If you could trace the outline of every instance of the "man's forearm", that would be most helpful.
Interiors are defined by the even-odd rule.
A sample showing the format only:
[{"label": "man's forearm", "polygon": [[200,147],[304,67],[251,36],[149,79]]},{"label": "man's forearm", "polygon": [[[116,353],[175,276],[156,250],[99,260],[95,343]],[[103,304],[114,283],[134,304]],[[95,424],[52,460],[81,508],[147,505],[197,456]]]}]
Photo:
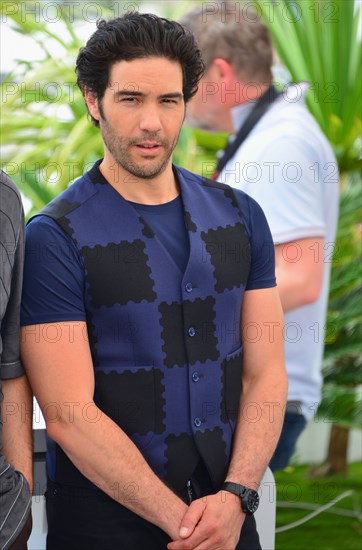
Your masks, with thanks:
[{"label": "man's forearm", "polygon": [[284,270],[280,270],[276,269],[276,276],[278,284],[278,289],[283,310],[284,314],[285,313],[314,302],[316,298],[316,294],[314,292],[314,287],[310,288],[311,285],[304,280],[301,276],[294,276],[289,274]]},{"label": "man's forearm", "polygon": [[[72,323],[60,323],[61,330],[60,339],[51,343],[44,338],[35,341],[28,337],[29,329],[33,335],[32,327],[23,327],[21,345],[22,358],[35,394],[44,415],[48,434],[59,445],[82,474],[112,498],[145,519],[156,525],[174,537],[187,505],[171,491],[155,474],[147,463],[138,449],[124,431],[95,405],[93,398],[95,390],[94,369],[89,345],[84,337],[87,325],[83,322]],[[41,325],[41,334],[46,334],[46,329],[53,324]],[[72,331],[72,339],[68,338],[70,327]],[[54,403],[58,414],[54,417]]]},{"label": "man's forearm", "polygon": [[245,388],[241,401],[239,415],[234,437],[232,457],[227,475],[227,479],[254,489],[258,487],[266,468],[269,463],[278,441],[283,423],[287,391],[287,382],[285,377],[274,377],[270,376],[262,381],[254,381]]},{"label": "man's forearm", "polygon": [[[238,420],[234,437],[232,456],[226,479],[257,490],[275,447],[280,433],[286,398],[286,378],[284,374],[284,369],[280,367],[274,371],[275,375],[249,379],[244,385],[244,390]],[[227,492],[220,491],[216,494],[197,500],[191,504],[184,517],[181,524],[183,529],[187,529],[187,540],[177,540],[167,546],[172,550],[184,550],[188,548],[235,548],[240,536],[240,532],[245,516],[241,509],[239,498]],[[269,398],[272,394],[274,402]]]},{"label": "man's forearm", "polygon": [[4,380],[1,381],[4,398],[2,405],[3,433],[2,431],[3,443],[2,451],[9,463],[13,465],[15,469],[23,473],[29,484],[32,490],[32,394],[26,376],[22,376],[17,378]]},{"label": "man's forearm", "polygon": [[284,313],[312,303],[318,299],[323,285],[324,263],[324,239],[320,238],[306,238],[278,245],[275,246],[276,276],[279,294]]},{"label": "man's forearm", "polygon": [[180,522],[187,508],[186,504],[169,489],[156,475],[151,469],[138,449],[123,431],[106,415],[95,409],[95,417],[100,419],[92,423],[76,415],[72,422],[49,425],[49,434],[63,449],[70,459],[81,472],[85,476],[107,494],[121,504],[165,531],[173,538],[178,534]]}]

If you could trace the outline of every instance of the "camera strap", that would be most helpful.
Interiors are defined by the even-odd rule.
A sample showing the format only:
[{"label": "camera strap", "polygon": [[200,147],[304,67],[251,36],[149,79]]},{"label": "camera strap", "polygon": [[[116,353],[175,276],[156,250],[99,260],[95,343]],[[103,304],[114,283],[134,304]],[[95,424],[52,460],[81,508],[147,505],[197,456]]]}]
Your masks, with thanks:
[{"label": "camera strap", "polygon": [[218,161],[213,175],[213,179],[216,180],[227,163],[234,155],[251,131],[273,103],[282,94],[272,84],[268,89],[256,102],[252,110],[249,114],[237,133],[234,140],[230,141],[229,142],[223,151],[221,156]]}]

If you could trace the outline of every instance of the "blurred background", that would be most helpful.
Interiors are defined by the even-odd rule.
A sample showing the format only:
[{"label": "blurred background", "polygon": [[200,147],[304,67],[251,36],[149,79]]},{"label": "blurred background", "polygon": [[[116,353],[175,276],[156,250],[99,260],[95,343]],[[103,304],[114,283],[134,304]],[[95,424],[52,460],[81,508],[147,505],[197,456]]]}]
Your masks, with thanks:
[{"label": "blurred background", "polygon": [[[361,233],[362,225],[361,192],[361,2],[352,0],[254,0],[244,3],[246,9],[254,9],[269,26],[275,46],[274,76],[277,87],[282,89],[289,83],[310,81],[306,103],[334,148],[340,172],[340,213],[337,239],[333,258],[329,305],[325,336],[323,328],[316,332],[316,338],[325,338],[323,401],[315,407],[315,417],[301,437],[291,464],[286,470],[276,473],[277,489],[277,549],[361,549],[361,517],[362,446],[361,431],[362,408],[361,361]],[[153,1],[18,1],[2,1],[0,26],[1,46],[1,168],[11,176],[21,190],[27,217],[38,211],[102,156],[102,142],[99,132],[89,121],[82,97],[75,83],[74,63],[79,49],[93,32],[97,19],[117,17],[131,10],[154,13],[176,20],[197,2],[164,0]],[[228,135],[201,132],[184,126],[174,157],[175,163],[194,171],[208,176],[212,173],[217,151],[224,146]],[[309,515],[314,516],[307,522],[299,525],[298,521]],[[296,526],[284,530],[295,521]]]}]

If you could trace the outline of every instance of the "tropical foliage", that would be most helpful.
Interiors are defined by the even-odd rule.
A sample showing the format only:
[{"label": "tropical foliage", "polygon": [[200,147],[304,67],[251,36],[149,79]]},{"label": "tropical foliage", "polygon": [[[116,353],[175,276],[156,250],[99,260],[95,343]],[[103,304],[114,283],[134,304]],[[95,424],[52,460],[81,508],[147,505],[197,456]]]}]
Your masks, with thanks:
[{"label": "tropical foliage", "polygon": [[[307,99],[309,107],[334,147],[344,184],[341,190],[340,222],[333,265],[327,329],[325,371],[325,398],[319,411],[331,420],[350,426],[358,424],[361,412],[360,394],[355,390],[359,383],[361,310],[358,298],[361,282],[359,239],[360,207],[360,176],[344,176],[360,166],[361,126],[361,51],[357,28],[361,10],[353,0],[279,0],[275,3],[255,0],[256,9],[268,23],[281,61],[287,68],[294,83],[309,79],[311,86]],[[84,40],[79,37],[77,11],[73,11],[74,21],[64,9],[55,24],[42,20],[29,8],[25,18],[19,6],[25,2],[14,0],[11,16],[4,12],[9,3],[1,3],[2,21],[7,20],[18,33],[32,36],[43,53],[36,61],[19,60],[1,85],[2,109],[2,127],[1,138],[2,166],[13,178],[31,202],[31,213],[39,210],[102,155],[102,145],[99,132],[89,121],[82,97],[75,84],[74,61]],[[194,131],[184,127],[175,154],[175,162],[201,173],[207,165],[211,174],[216,152],[225,143],[225,135],[217,136]],[[190,7],[190,2],[163,2],[167,16],[176,17]],[[115,2],[102,2],[102,16],[115,16],[111,9]],[[42,3],[28,1],[26,6],[38,6]],[[96,8],[97,3],[89,3],[88,9]],[[118,2],[117,6],[122,9],[124,2]]]},{"label": "tropical foliage", "polygon": [[358,26],[361,13],[360,6],[352,0],[279,0],[267,11],[267,3],[258,0],[257,4],[269,27],[281,61],[287,68],[294,83],[306,80],[312,84],[307,97],[309,107],[334,148],[341,176],[340,214],[338,231],[333,258],[327,326],[324,368],[324,397],[318,413],[328,420],[346,426],[361,426],[361,408],[360,368],[362,361],[361,342],[361,303],[359,298],[361,289],[360,248],[361,211],[360,174],[351,172],[361,166],[361,114],[362,110],[361,77],[361,45]]},{"label": "tropical foliage", "polygon": [[[70,181],[80,175],[98,158],[102,156],[103,147],[99,132],[89,121],[83,99],[75,83],[76,79],[74,64],[79,50],[85,43],[77,35],[77,21],[71,22],[64,11],[55,23],[40,21],[36,11],[27,13],[25,18],[20,8],[11,15],[11,24],[18,33],[32,36],[42,51],[40,59],[29,62],[21,60],[17,62],[13,72],[6,77],[1,86],[2,107],[2,130],[1,135],[2,167],[16,182],[24,194],[32,203],[32,212],[38,211],[68,185]],[[6,9],[6,3],[1,5],[1,10]],[[7,13],[2,16],[9,19]]]},{"label": "tropical foliage", "polygon": [[[23,193],[32,202],[28,215],[35,213],[67,187],[68,183],[85,172],[104,153],[99,131],[91,124],[80,92],[76,84],[74,65],[79,50],[85,43],[79,36],[79,29],[85,18],[95,23],[97,16],[113,17],[138,6],[142,2],[95,2],[87,4],[86,15],[82,3],[77,3],[72,7],[68,2],[60,5],[54,13],[46,11],[40,2],[28,2],[25,12],[23,0],[14,0],[10,10],[7,2],[0,6],[2,21],[8,22],[19,35],[31,36],[43,52],[39,59],[30,61],[18,60],[13,70],[1,84],[2,115],[1,150],[1,166],[15,181]],[[197,145],[188,128],[183,129],[175,156],[175,162],[192,169],[197,153]],[[163,10],[166,16],[176,11],[189,8],[192,4],[187,1],[178,3],[164,3]]]},{"label": "tropical foliage", "polygon": [[361,88],[362,74],[362,50],[359,36],[360,30],[361,4],[352,0],[279,0],[274,3],[256,0],[259,13],[263,16],[270,29],[276,48],[281,60],[290,73],[292,82],[308,81],[311,85],[307,100],[309,108],[315,117],[334,148],[338,163],[341,172],[348,172],[361,167],[361,122],[362,100]]},{"label": "tropical foliage", "polygon": [[361,328],[362,324],[361,292],[362,286],[360,249],[362,210],[359,180],[359,174],[352,174],[348,179],[341,191],[340,200],[340,217],[332,268],[329,306],[328,310],[324,367],[324,376],[323,399],[319,411],[319,415],[343,426],[360,428],[362,421],[362,402],[360,369],[362,365],[362,352],[361,348],[362,334]]},{"label": "tropical foliage", "polygon": [[[279,58],[288,70],[294,83],[307,80],[312,84],[307,96],[307,104],[333,146],[341,175],[340,212],[339,224],[334,253],[327,261],[332,261],[329,308],[326,326],[326,347],[325,351],[323,400],[318,411],[319,418],[347,427],[360,427],[362,418],[362,404],[360,368],[362,363],[361,334],[362,311],[360,295],[362,287],[360,245],[362,214],[361,209],[361,177],[356,170],[361,164],[361,85],[361,45],[358,36],[358,21],[361,9],[349,0],[280,0],[274,4],[261,0],[256,3],[256,11],[263,15],[268,24],[274,40]],[[193,143],[193,156],[187,158],[194,170],[200,173],[214,161],[216,150],[221,147],[223,136],[193,130],[188,141]],[[245,9],[250,9],[250,3],[244,3]]]}]

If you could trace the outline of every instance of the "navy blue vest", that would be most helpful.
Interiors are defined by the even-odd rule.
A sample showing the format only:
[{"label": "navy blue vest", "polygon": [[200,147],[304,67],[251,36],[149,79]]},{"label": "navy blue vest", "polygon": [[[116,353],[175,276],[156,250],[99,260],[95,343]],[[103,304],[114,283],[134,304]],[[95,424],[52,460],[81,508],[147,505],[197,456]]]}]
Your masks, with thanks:
[{"label": "navy blue vest", "polygon": [[[243,217],[231,188],[195,175],[183,169],[174,167],[175,174],[179,182],[190,245],[190,256],[183,274],[152,230],[132,206],[110,185],[96,176],[98,170],[92,169],[73,184],[40,213],[52,217],[74,241],[84,265],[85,281],[84,296],[88,334],[95,371],[95,403],[126,432],[142,453],[153,470],[179,493],[200,460],[204,461],[216,489],[224,481],[229,461],[241,387],[241,370],[240,311],[250,268],[250,241]],[[89,484],[57,445],[56,481],[80,485]]]}]

